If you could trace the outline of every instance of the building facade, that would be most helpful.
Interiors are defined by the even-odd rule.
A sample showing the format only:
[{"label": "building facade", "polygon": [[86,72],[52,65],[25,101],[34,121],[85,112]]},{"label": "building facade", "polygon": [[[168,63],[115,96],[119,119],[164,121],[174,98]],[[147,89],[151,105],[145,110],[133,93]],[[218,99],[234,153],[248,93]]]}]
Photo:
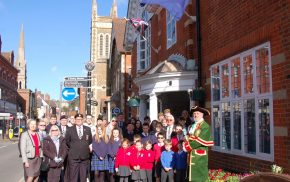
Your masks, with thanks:
[{"label": "building facade", "polygon": [[[169,108],[175,117],[180,117],[182,110],[188,110],[193,103],[190,96],[192,91],[196,86],[197,72],[195,62],[196,57],[195,44],[195,24],[193,19],[185,15],[177,22],[164,8],[153,6],[140,7],[139,3],[135,1],[129,1],[127,18],[141,18],[150,24],[144,33],[144,37],[131,28],[129,21],[126,26],[125,43],[125,49],[132,49],[132,76],[138,88],[137,94],[140,99],[140,105],[138,109],[138,116],[142,121],[145,116],[150,116],[151,120],[156,119],[159,111]],[[185,10],[191,15],[195,14],[193,2],[191,1]]]},{"label": "building facade", "polygon": [[[125,51],[123,41],[124,43],[124,36],[126,23],[125,19],[114,18],[113,21],[112,37],[111,44],[111,52],[109,68],[110,76],[111,100],[110,98],[111,103],[111,107],[113,111],[119,111],[123,113],[126,119],[131,118],[131,111],[127,104],[127,101],[131,95],[132,88],[131,71],[131,52]],[[116,115],[119,113],[112,113]],[[119,110],[114,108],[119,108]]]},{"label": "building facade", "polygon": [[91,88],[92,96],[91,100],[97,101],[98,105],[96,106],[91,105],[91,113],[93,116],[97,116],[101,113],[105,113],[107,108],[106,103],[107,97],[109,94],[109,89],[107,81],[108,79],[108,65],[110,53],[111,41],[112,22],[112,18],[117,17],[117,5],[115,0],[113,2],[112,8],[109,16],[98,16],[97,9],[97,5],[96,0],[92,0],[92,5],[91,30],[91,44],[90,57],[90,61],[94,62],[95,68],[91,73]]},{"label": "building facade", "polygon": [[205,76],[203,86],[206,90],[206,107],[212,111],[211,124],[215,145],[210,152],[210,167],[227,169],[233,171],[271,171],[270,165],[275,164],[283,167],[285,173],[290,173],[290,129],[289,125],[290,101],[290,40],[289,36],[290,28],[290,2],[286,0],[274,1],[224,1],[220,0],[214,1],[206,0],[201,2],[201,20],[202,48],[202,63]]}]

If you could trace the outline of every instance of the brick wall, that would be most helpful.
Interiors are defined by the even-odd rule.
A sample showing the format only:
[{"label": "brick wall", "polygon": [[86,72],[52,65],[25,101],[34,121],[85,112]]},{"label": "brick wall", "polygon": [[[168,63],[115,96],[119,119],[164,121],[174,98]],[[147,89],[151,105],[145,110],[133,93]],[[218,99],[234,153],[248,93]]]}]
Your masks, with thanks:
[{"label": "brick wall", "polygon": [[[218,0],[214,1],[208,0],[201,0],[201,21],[202,43],[203,81],[205,84],[205,79],[210,78],[209,67],[213,64],[218,62],[261,44],[269,41],[271,46],[272,73],[274,126],[274,163],[284,167],[285,172],[290,173],[290,119],[290,48],[290,0],[260,0],[252,1],[248,0],[244,1],[234,0]],[[272,163],[239,156],[232,155],[211,151],[210,156],[210,168],[217,168],[233,169],[245,171],[249,169],[255,162],[255,170],[267,171]],[[204,86],[207,90],[207,101],[210,102],[210,84],[208,83]]]}]

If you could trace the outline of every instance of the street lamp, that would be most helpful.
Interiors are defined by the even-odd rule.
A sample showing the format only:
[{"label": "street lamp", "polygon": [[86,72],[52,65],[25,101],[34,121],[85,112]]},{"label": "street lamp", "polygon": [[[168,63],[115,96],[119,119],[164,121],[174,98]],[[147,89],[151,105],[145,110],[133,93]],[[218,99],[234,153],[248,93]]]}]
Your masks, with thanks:
[{"label": "street lamp", "polygon": [[94,70],[95,66],[95,65],[93,61],[90,61],[86,63],[85,67],[88,72],[88,88],[87,92],[88,102],[86,106],[87,108],[87,114],[90,115],[91,115],[91,100],[92,96],[91,89],[91,80],[92,76],[91,74],[93,73],[90,73]]}]

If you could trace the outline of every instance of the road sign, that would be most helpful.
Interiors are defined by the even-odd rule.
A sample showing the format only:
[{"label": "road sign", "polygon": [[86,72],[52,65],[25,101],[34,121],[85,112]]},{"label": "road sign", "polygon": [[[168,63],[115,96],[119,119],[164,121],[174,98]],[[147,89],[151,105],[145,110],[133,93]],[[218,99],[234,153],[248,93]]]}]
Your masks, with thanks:
[{"label": "road sign", "polygon": [[121,112],[120,108],[116,107],[115,106],[112,110],[112,113],[117,115],[118,114]]},{"label": "road sign", "polygon": [[95,65],[93,61],[90,61],[86,63],[85,67],[87,71],[93,71],[95,67]]},{"label": "road sign", "polygon": [[84,87],[84,88],[88,87],[88,80],[65,80],[64,83],[64,87],[77,88]]},{"label": "road sign", "polygon": [[71,101],[76,97],[76,92],[74,88],[64,88],[62,91],[62,96],[64,100]]}]

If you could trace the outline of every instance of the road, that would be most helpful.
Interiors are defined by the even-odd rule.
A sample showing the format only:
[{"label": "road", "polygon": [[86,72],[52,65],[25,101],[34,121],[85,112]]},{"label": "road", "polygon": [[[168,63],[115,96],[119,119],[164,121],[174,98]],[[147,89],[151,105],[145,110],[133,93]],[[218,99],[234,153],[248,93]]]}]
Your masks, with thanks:
[{"label": "road", "polygon": [[1,138],[0,140],[0,181],[3,182],[20,182],[24,181],[23,176],[23,172],[22,161],[19,157],[18,146],[18,142],[4,141]]}]

